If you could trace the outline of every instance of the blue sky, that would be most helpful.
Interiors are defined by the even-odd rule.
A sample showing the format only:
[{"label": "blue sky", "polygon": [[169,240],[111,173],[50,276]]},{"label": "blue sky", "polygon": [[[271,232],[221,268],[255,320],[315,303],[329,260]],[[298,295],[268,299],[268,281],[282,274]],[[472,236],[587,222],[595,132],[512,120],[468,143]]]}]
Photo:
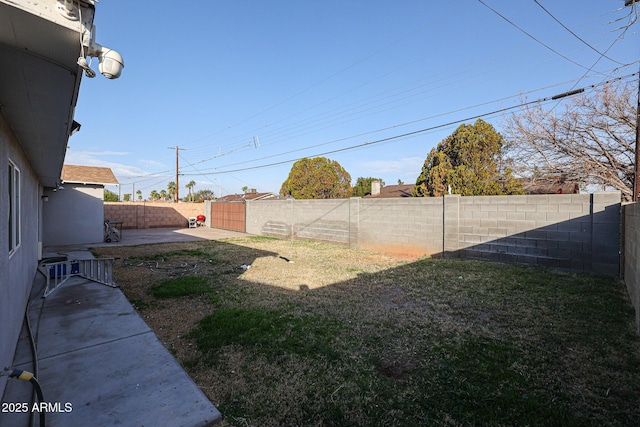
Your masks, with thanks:
[{"label": "blue sky", "polygon": [[337,161],[350,173],[354,184],[358,177],[381,177],[387,184],[414,183],[429,150],[469,118],[479,115],[499,129],[504,113],[490,113],[518,105],[524,97],[531,101],[616,78],[634,82],[640,56],[639,25],[630,26],[632,9],[621,0],[532,0],[386,1],[374,0],[272,1],[242,0],[205,2],[104,0],[96,4],[97,42],[120,52],[126,63],[119,80],[83,78],[75,118],[83,128],[70,138],[66,164],[110,166],[120,182],[122,194],[141,189],[145,198],[153,188],[159,192],[175,179],[175,151],[167,147],[180,146],[180,196],[188,194],[183,185],[194,179],[197,189],[212,189],[217,196],[240,192],[243,186],[277,193],[296,159],[321,155]]}]

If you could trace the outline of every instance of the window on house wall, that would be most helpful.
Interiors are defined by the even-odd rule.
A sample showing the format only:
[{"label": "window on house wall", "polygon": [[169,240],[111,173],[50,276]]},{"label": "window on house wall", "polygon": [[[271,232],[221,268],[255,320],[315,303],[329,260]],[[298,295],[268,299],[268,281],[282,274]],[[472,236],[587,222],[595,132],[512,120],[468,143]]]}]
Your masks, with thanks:
[{"label": "window on house wall", "polygon": [[9,253],[13,253],[19,246],[21,241],[20,226],[21,219],[20,218],[20,171],[15,164],[9,161],[8,175],[9,213],[9,225],[8,229]]}]

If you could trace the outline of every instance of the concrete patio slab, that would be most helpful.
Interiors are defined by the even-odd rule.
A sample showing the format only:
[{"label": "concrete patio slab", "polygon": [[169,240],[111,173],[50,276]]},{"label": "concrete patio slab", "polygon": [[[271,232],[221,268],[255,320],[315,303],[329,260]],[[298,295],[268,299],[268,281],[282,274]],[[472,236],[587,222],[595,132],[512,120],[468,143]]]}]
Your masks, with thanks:
[{"label": "concrete patio slab", "polygon": [[[138,315],[120,290],[78,278],[72,278],[46,298],[33,300],[29,313],[38,349],[39,379],[46,402],[58,403],[59,410],[46,413],[47,427],[96,425],[151,426],[209,426],[221,419],[221,415]],[[13,380],[7,384],[4,401],[17,403],[30,402],[31,384]],[[14,369],[33,370],[30,351],[23,344],[15,356]],[[26,425],[26,414],[4,413],[0,415],[0,426]]]},{"label": "concrete patio slab", "polygon": [[196,228],[164,228],[142,229],[126,229],[122,231],[121,240],[118,242],[97,242],[79,245],[53,246],[44,248],[45,256],[53,255],[60,252],[67,253],[70,251],[81,251],[91,247],[118,246],[133,246],[147,244],[176,242],[199,241],[251,236],[250,234],[227,230],[204,227],[198,227]]}]

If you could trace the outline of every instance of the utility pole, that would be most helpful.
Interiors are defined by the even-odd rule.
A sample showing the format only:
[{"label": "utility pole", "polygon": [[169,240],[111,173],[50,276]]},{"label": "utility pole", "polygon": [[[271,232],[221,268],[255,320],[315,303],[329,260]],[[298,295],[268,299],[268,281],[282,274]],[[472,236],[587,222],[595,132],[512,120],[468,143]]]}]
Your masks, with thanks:
[{"label": "utility pole", "polygon": [[181,148],[177,146],[173,147],[166,147],[169,149],[175,149],[175,186],[174,203],[178,203],[179,199],[179,150],[186,150],[185,148]]},{"label": "utility pole", "polygon": [[[635,156],[634,172],[633,191],[633,201],[636,202],[638,201],[638,196],[640,192],[640,152],[639,148],[640,142],[640,73],[639,71],[638,90],[638,97],[636,109],[636,123]],[[640,0],[625,0],[625,6],[629,6],[634,7],[635,3],[639,2]]]},{"label": "utility pole", "polygon": [[636,108],[636,122],[635,157],[634,174],[633,197],[633,201],[636,202],[638,201],[638,197],[640,190],[640,170],[639,166],[640,162],[640,152],[639,148],[640,142],[640,73],[639,71],[638,92],[638,98]]}]

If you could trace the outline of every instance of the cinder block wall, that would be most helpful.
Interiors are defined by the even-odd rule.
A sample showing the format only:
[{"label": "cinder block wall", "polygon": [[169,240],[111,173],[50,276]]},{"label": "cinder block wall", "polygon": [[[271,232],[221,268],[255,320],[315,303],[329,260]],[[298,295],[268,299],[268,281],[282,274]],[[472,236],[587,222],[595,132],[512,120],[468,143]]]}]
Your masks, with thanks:
[{"label": "cinder block wall", "polygon": [[603,192],[580,195],[497,196],[473,197],[447,196],[443,198],[300,200],[247,201],[247,233],[288,238],[312,239],[373,249],[401,255],[426,255],[484,259],[493,261],[544,266],[577,272],[586,272],[615,276],[620,275],[620,192]]},{"label": "cinder block wall", "polygon": [[443,202],[441,198],[404,198],[402,199],[354,199],[353,204],[359,209],[352,209],[352,214],[358,215],[358,234],[352,242],[355,246],[383,251],[389,253],[403,255],[440,255],[443,250]]},{"label": "cinder block wall", "polygon": [[331,242],[348,245],[350,242],[349,237],[350,229],[349,225],[350,215],[349,211],[350,199],[337,199],[335,200],[307,200],[293,201],[292,206],[293,210],[291,214],[293,220],[291,232],[294,239],[307,239]]},{"label": "cinder block wall", "polygon": [[124,229],[166,228],[171,227],[188,227],[188,217],[196,217],[204,214],[204,203],[180,203],[176,204],[161,202],[104,202],[104,216],[105,220],[116,221],[122,221]]},{"label": "cinder block wall", "polygon": [[[444,233],[450,249],[444,255],[466,258],[478,258],[501,262],[536,265],[615,276],[620,275],[620,192],[600,192],[591,194],[511,196],[459,197],[446,197],[444,203],[459,204],[457,235]],[[450,227],[456,225],[453,211],[446,216]]]},{"label": "cinder block wall", "polygon": [[273,200],[251,201],[246,201],[246,232],[250,234],[269,236],[288,239],[292,238],[293,206],[293,200]]},{"label": "cinder block wall", "polygon": [[283,200],[247,201],[246,232],[252,234],[266,235],[280,238],[317,240],[350,245],[350,199],[318,200],[290,200]]},{"label": "cinder block wall", "polygon": [[624,280],[632,303],[635,309],[637,330],[640,334],[640,208],[637,202],[623,207],[624,217]]}]

